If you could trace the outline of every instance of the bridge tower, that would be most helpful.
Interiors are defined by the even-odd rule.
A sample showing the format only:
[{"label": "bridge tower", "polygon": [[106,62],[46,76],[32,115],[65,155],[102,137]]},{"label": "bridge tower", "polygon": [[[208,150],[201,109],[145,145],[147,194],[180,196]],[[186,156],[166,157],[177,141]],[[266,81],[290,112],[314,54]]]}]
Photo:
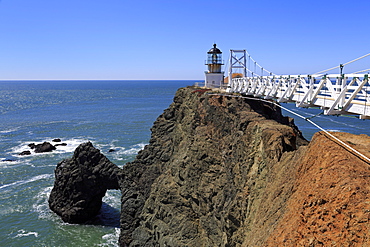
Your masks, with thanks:
[{"label": "bridge tower", "polygon": [[205,87],[212,88],[217,88],[222,86],[224,81],[224,72],[220,69],[223,64],[222,57],[222,53],[220,49],[216,47],[215,43],[212,48],[207,52],[207,59],[206,64],[208,67],[208,71],[205,72]]},{"label": "bridge tower", "polygon": [[229,63],[230,63],[229,67],[228,76],[228,88],[230,88],[232,87],[233,69],[243,69],[243,77],[247,77],[247,73],[249,70],[249,68],[247,68],[247,54],[246,50],[230,50],[230,58]]}]

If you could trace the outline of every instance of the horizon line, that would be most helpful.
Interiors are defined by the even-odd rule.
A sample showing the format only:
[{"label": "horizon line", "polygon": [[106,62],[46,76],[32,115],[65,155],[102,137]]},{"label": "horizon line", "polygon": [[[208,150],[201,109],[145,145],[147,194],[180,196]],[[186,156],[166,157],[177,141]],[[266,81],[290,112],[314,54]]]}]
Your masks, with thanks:
[{"label": "horizon line", "polygon": [[0,79],[0,81],[203,81],[205,80],[191,79]]}]

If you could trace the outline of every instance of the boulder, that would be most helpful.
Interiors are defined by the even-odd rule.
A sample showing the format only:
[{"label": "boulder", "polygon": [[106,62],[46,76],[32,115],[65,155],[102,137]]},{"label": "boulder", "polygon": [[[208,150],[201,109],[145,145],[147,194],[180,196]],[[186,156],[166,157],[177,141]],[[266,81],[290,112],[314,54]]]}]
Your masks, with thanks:
[{"label": "boulder", "polygon": [[14,159],[7,158],[2,160],[0,161],[2,162],[13,162],[17,160]]},{"label": "boulder", "polygon": [[53,139],[52,142],[61,142],[61,139],[57,138],[55,139]]},{"label": "boulder", "polygon": [[27,147],[31,147],[29,148],[33,149],[37,146],[36,145],[35,143],[31,143],[27,145],[29,146]]},{"label": "boulder", "polygon": [[67,146],[67,143],[59,143],[54,145],[55,147],[60,146]]},{"label": "boulder", "polygon": [[25,151],[23,151],[17,155],[25,156],[23,155],[31,155],[31,151],[27,150]]},{"label": "boulder", "polygon": [[70,223],[83,223],[95,217],[99,212],[102,205],[102,199],[108,189],[119,189],[118,182],[118,175],[121,169],[109,161],[98,149],[94,148],[90,141],[79,145],[76,149],[72,158],[61,161],[57,166],[55,170],[55,182],[49,198],[49,206],[56,214],[60,215],[63,221]]},{"label": "boulder", "polygon": [[35,145],[34,147],[35,151],[35,153],[37,153],[50,152],[56,149],[54,145],[53,145],[48,142],[43,142],[45,143]]}]

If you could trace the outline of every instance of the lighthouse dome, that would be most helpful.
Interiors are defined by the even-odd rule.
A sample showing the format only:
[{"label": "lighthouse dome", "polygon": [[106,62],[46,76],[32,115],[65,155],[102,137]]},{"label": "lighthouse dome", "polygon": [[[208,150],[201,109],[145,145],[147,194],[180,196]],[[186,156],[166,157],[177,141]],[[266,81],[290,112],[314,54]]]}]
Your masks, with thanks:
[{"label": "lighthouse dome", "polygon": [[213,48],[212,48],[206,53],[211,54],[222,54],[221,50],[216,47],[216,43],[215,45],[214,43]]}]

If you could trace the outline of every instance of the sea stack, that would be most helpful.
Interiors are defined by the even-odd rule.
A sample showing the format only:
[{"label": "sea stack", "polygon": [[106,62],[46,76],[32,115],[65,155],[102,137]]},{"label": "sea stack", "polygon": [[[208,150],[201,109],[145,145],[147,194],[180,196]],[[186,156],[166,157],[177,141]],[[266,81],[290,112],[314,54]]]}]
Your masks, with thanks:
[{"label": "sea stack", "polygon": [[83,223],[94,218],[99,212],[102,204],[102,199],[105,194],[107,189],[119,189],[118,182],[118,174],[120,169],[114,164],[109,161],[104,155],[89,142],[80,145],[76,150],[72,158],[61,161],[57,166],[55,170],[55,182],[49,198],[49,205],[52,211],[60,215],[64,222],[73,223]]}]

